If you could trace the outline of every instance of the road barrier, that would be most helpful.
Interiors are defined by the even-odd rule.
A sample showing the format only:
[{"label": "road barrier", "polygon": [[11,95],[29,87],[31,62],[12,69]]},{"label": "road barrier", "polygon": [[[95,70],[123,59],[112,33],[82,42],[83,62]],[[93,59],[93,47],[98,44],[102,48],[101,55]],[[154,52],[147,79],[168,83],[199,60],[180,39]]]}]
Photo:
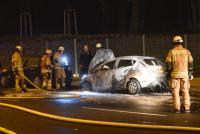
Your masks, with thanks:
[{"label": "road barrier", "polygon": [[183,131],[196,132],[200,132],[200,128],[195,127],[191,127],[173,126],[158,125],[154,125],[136,124],[124,123],[116,122],[98,121],[82,119],[72,118],[65,117],[49,114],[26,108],[15,105],[4,103],[0,103],[0,106],[2,106],[19,110],[33,114],[38,116],[61,121],[74,123],[90,125],[107,126],[115,127],[132,128],[147,129],[160,130],[177,131]]}]

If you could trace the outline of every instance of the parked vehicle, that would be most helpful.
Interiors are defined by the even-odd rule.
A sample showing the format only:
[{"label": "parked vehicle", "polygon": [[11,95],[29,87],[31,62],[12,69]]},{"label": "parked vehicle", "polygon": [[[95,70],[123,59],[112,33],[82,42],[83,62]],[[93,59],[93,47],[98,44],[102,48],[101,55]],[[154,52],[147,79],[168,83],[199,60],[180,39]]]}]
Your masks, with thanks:
[{"label": "parked vehicle", "polygon": [[125,57],[120,57],[101,63],[97,64],[93,69],[91,69],[88,75],[83,77],[81,81],[81,86],[83,90],[99,91],[104,90],[118,91],[119,90],[127,90],[129,94],[137,94],[145,88],[152,89],[158,89],[159,91],[163,91],[167,89],[167,82],[165,74],[165,66],[163,62],[162,62],[158,59],[154,57],[138,56],[123,56]]},{"label": "parked vehicle", "polygon": [[[41,87],[42,83],[42,78],[40,70],[40,64],[39,66],[40,61],[40,57],[26,57],[24,60],[24,72],[25,76],[29,79],[35,84],[40,87]],[[12,70],[12,68],[8,68],[8,69],[1,72],[0,79],[0,83],[2,88],[13,88],[15,87],[14,83],[15,84],[14,74]],[[70,66],[69,65],[65,65],[66,79],[66,88],[69,88],[71,85],[72,80],[73,76],[73,74]],[[32,88],[33,86],[29,83],[26,80],[26,85],[28,88]],[[56,78],[52,77],[52,82],[53,88],[55,85],[55,79]],[[53,75],[51,76],[54,76],[54,72],[53,70]]]}]

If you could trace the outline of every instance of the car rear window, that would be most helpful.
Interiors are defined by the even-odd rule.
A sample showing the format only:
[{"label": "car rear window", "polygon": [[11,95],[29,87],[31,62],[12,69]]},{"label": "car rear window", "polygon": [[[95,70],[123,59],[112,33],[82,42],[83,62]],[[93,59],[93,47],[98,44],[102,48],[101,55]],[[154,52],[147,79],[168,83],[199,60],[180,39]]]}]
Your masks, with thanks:
[{"label": "car rear window", "polygon": [[159,61],[155,59],[144,59],[144,62],[148,65],[152,66],[156,65],[160,65]]},{"label": "car rear window", "polygon": [[132,62],[132,60],[120,60],[118,66],[118,68],[132,66],[133,65]]}]

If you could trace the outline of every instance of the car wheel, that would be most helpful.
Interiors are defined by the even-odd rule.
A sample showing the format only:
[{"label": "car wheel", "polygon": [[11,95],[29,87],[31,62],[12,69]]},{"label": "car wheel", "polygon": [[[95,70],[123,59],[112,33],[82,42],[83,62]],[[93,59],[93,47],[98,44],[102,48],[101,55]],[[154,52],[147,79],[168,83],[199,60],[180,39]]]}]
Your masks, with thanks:
[{"label": "car wheel", "polygon": [[42,83],[42,79],[38,76],[37,75],[34,79],[33,83],[38,86],[41,87]]},{"label": "car wheel", "polygon": [[138,81],[134,79],[133,79],[129,81],[127,85],[127,90],[129,94],[138,94],[141,89],[141,87]]},{"label": "car wheel", "polygon": [[2,76],[0,80],[1,83],[1,87],[4,88],[8,86],[8,80],[6,76]]},{"label": "car wheel", "polygon": [[87,82],[83,82],[81,85],[82,90],[85,91],[92,91],[91,83],[86,81]]}]

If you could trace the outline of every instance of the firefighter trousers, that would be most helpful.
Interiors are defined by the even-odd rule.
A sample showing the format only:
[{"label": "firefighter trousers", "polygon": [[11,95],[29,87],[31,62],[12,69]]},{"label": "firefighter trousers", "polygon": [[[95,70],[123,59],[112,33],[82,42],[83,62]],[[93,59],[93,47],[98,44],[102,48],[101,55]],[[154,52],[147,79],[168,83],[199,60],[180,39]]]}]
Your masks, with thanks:
[{"label": "firefighter trousers", "polygon": [[190,97],[189,90],[190,86],[189,79],[187,78],[172,78],[171,81],[171,89],[172,93],[173,105],[174,110],[180,110],[181,106],[180,94],[180,90],[182,93],[183,105],[185,110],[190,110],[190,105],[191,105],[190,101]]},{"label": "firefighter trousers", "polygon": [[45,70],[41,70],[42,77],[43,81],[42,84],[42,88],[49,90],[52,90],[52,79],[51,81],[52,77],[51,74],[51,70],[49,70],[43,69]]},{"label": "firefighter trousers", "polygon": [[26,86],[24,82],[24,78],[19,74],[25,75],[24,74],[23,70],[19,70],[18,74],[14,73],[15,77],[15,90],[18,92],[20,92],[26,89]]},{"label": "firefighter trousers", "polygon": [[66,79],[65,81],[66,77],[65,70],[63,69],[55,69],[55,77],[56,85],[56,89],[60,89],[61,87],[65,87],[65,85]]}]

